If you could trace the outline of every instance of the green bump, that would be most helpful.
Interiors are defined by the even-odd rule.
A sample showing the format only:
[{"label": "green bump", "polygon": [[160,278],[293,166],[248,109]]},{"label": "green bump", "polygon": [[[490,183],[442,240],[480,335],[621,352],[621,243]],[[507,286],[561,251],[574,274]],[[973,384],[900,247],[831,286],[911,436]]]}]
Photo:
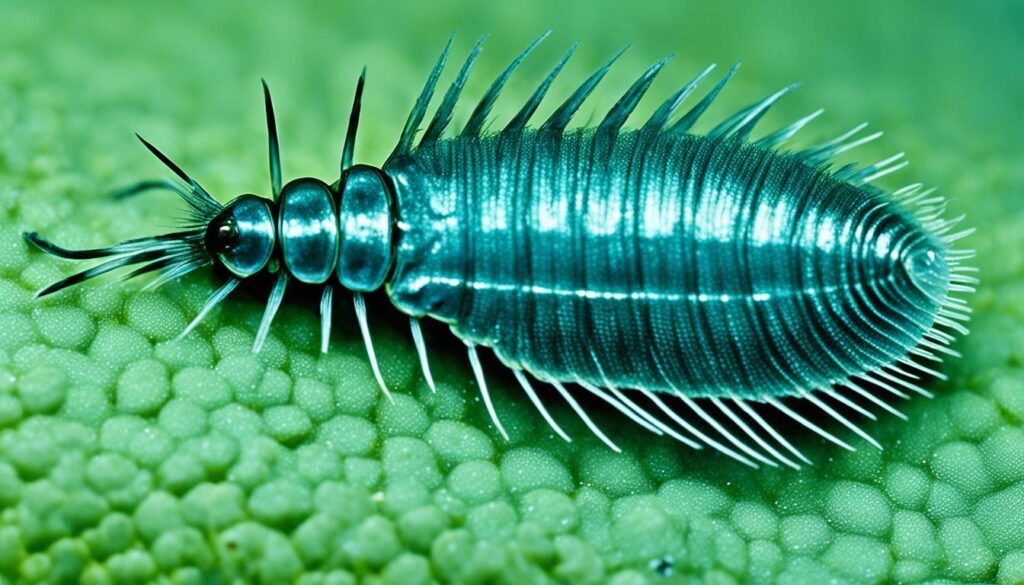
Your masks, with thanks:
[{"label": "green bump", "polygon": [[456,464],[473,460],[488,459],[492,458],[494,454],[494,446],[487,434],[477,428],[461,422],[441,420],[432,424],[426,434],[426,440],[437,453],[440,460],[446,464]]},{"label": "green bump", "polygon": [[116,405],[119,411],[136,414],[152,414],[159,410],[170,395],[170,385],[168,380],[166,367],[162,363],[152,360],[142,360],[134,363],[127,367],[118,380],[116,394]]},{"label": "green bump", "polygon": [[9,571],[15,568],[25,555],[25,550],[19,530],[16,526],[0,526],[0,570],[4,570]]},{"label": "green bump", "polygon": [[159,415],[159,423],[164,430],[175,438],[185,438],[197,436],[205,432],[207,425],[207,415],[204,409],[188,400],[182,399],[173,399],[162,408]]},{"label": "green bump", "polygon": [[412,550],[419,552],[428,552],[431,545],[434,541],[448,526],[448,516],[440,509],[432,504],[407,511],[398,518],[397,528],[402,540]]},{"label": "green bump", "polygon": [[20,401],[15,397],[10,395],[0,394],[0,429],[5,427],[12,426],[19,422],[24,417],[24,408]]},{"label": "green bump", "polygon": [[191,525],[202,530],[222,530],[239,522],[245,518],[245,494],[238,486],[228,483],[203,483],[190,490],[181,501],[180,510],[183,518]]},{"label": "green bump", "polygon": [[926,562],[911,560],[897,560],[894,564],[891,573],[892,580],[898,583],[915,583],[925,581],[927,577],[935,572],[935,566]]},{"label": "green bump", "polygon": [[432,416],[435,420],[459,420],[465,417],[468,408],[466,396],[462,388],[441,382],[436,382],[436,393],[421,391],[419,395],[421,402],[430,408]]},{"label": "green bump", "polygon": [[340,478],[342,471],[342,466],[339,457],[324,445],[316,444],[304,445],[298,449],[296,469],[300,475],[309,481],[311,485],[317,485],[323,481]]},{"label": "green bump", "polygon": [[749,564],[748,572],[751,582],[770,583],[775,582],[783,564],[783,554],[778,545],[773,542],[764,540],[756,540],[750,543],[748,552]]},{"label": "green bump", "polygon": [[0,229],[0,274],[7,276],[15,276],[21,273],[29,264],[30,260],[28,252],[29,248],[22,239],[17,230],[11,229]]},{"label": "green bump", "polygon": [[126,583],[143,583],[152,580],[156,573],[156,565],[151,556],[147,552],[140,550],[130,550],[113,556],[107,561],[107,566],[115,582]]},{"label": "green bump", "polygon": [[1000,561],[996,581],[1000,585],[1018,585],[1024,581],[1024,551],[1016,551],[1005,555]]},{"label": "green bump", "polygon": [[367,488],[367,489],[376,487],[379,483],[384,473],[383,465],[380,460],[354,456],[346,458],[343,464],[344,471],[344,475],[349,482],[356,486]]},{"label": "green bump", "polygon": [[0,349],[7,350],[17,349],[27,346],[36,340],[35,326],[30,318],[24,314],[16,313],[7,313],[5,314],[0,314]]},{"label": "green bump", "polygon": [[95,318],[109,318],[117,316],[122,306],[121,288],[117,287],[87,287],[79,290],[79,301],[83,309]]},{"label": "green bump", "polygon": [[377,414],[377,424],[383,435],[387,437],[394,436],[407,436],[420,437],[427,431],[430,421],[424,408],[415,398],[404,394],[394,394],[394,403],[385,400],[379,403]]},{"label": "green bump", "polygon": [[294,444],[306,438],[313,429],[313,425],[308,415],[299,407],[291,405],[273,407],[266,410],[263,417],[266,430],[271,437],[285,444]]},{"label": "green bump", "polygon": [[319,564],[329,557],[333,551],[335,539],[338,531],[342,529],[338,524],[336,519],[325,514],[314,514],[299,525],[292,535],[292,541],[296,551],[306,564]]},{"label": "green bump", "polygon": [[231,390],[226,381],[215,371],[197,367],[186,367],[175,374],[172,380],[172,387],[175,397],[187,400],[207,410],[217,409],[231,402]]},{"label": "green bump", "polygon": [[575,529],[578,523],[578,512],[574,501],[568,496],[561,492],[542,488],[527,493],[520,498],[519,507],[520,513],[524,520],[532,522],[542,527],[552,534],[561,534],[570,532]]},{"label": "green bump", "polygon": [[238,443],[229,436],[213,433],[209,433],[198,437],[191,438],[182,444],[182,451],[194,453],[196,457],[212,475],[219,475],[226,471],[237,459],[240,451]]},{"label": "green bump", "polygon": [[32,297],[31,293],[14,282],[5,280],[0,280],[0,311],[21,311],[32,305]]},{"label": "green bump", "polygon": [[135,438],[147,425],[147,421],[137,416],[116,416],[106,420],[101,427],[99,435],[99,442],[102,449],[124,453],[129,452],[130,444]]},{"label": "green bump", "polygon": [[441,578],[448,581],[458,581],[469,558],[472,554],[475,542],[469,532],[464,529],[446,530],[433,541],[431,549],[431,557],[434,568],[438,571]]},{"label": "green bump", "polygon": [[550,566],[555,558],[556,552],[553,538],[549,538],[545,530],[532,522],[524,521],[517,526],[514,543],[522,552],[526,558],[540,566]]},{"label": "green bump", "polygon": [[513,494],[524,492],[538,488],[547,488],[567,492],[573,488],[573,480],[565,465],[543,450],[532,448],[517,448],[507,451],[501,458],[500,467],[503,480]]},{"label": "green bump", "polygon": [[433,582],[429,562],[425,557],[410,553],[403,553],[389,563],[383,572],[382,577],[382,585],[428,585]]},{"label": "green bump", "polygon": [[994,479],[1003,485],[1024,480],[1024,465],[1020,465],[1024,458],[1024,429],[1007,426],[997,430],[985,440],[981,447],[985,467]]},{"label": "green bump", "polygon": [[368,362],[364,358],[354,355],[346,355],[340,357],[334,366],[337,372],[338,380],[335,390],[337,408],[341,413],[367,417],[380,398],[380,392]]},{"label": "green bump", "polygon": [[952,576],[957,579],[976,582],[991,581],[996,569],[996,560],[992,551],[984,541],[984,537],[976,525],[969,518],[952,518],[943,522],[939,528],[939,539],[946,553],[947,565]]},{"label": "green bump", "polygon": [[169,530],[183,526],[184,522],[181,516],[177,499],[173,495],[160,491],[154,491],[147,496],[136,509],[134,513],[135,524],[141,536],[150,542]]},{"label": "green bump", "polygon": [[1024,508],[1024,482],[1020,482],[1006,489],[984,497],[977,503],[973,517],[978,526],[984,534],[987,542],[998,552],[1003,553],[1016,549],[1024,550],[1024,516],[1021,512]]},{"label": "green bump", "polygon": [[33,583],[42,582],[51,573],[52,567],[51,559],[47,556],[41,553],[35,553],[27,556],[22,562],[20,568],[20,576],[26,583]]},{"label": "green bump", "polygon": [[398,478],[389,480],[386,485],[380,497],[381,509],[391,516],[396,517],[405,512],[424,505],[430,502],[431,494],[427,487],[415,480]]},{"label": "green bump", "polygon": [[214,362],[213,351],[210,345],[206,340],[194,337],[182,339],[177,339],[157,344],[154,355],[174,370],[178,370],[188,367],[210,368]]},{"label": "green bump", "polygon": [[429,446],[420,439],[408,437],[392,437],[384,441],[382,449],[382,462],[385,475],[391,479],[406,479],[419,482],[427,488],[435,488],[441,484],[442,477],[438,469],[435,457]]},{"label": "green bump", "polygon": [[[94,386],[73,386],[67,389],[66,394],[60,413],[64,418],[93,426],[97,426],[110,419],[112,412],[112,403],[106,392]],[[0,427],[4,426],[2,413],[3,409],[2,405],[3,397],[0,397]]]},{"label": "green bump", "polygon": [[95,360],[75,351],[63,349],[51,349],[44,358],[49,364],[61,369],[67,377],[71,386],[91,385],[103,389],[113,388],[116,378],[114,372],[108,367]]},{"label": "green bump", "polygon": [[[265,371],[262,378],[258,383],[254,383],[250,380],[246,380],[235,385],[236,389],[236,397],[239,403],[250,407],[263,409],[286,404],[291,400],[292,392],[292,381],[290,376],[284,372],[274,369]],[[239,360],[248,360],[250,356],[242,356]],[[234,363],[235,358],[230,358]]]},{"label": "green bump", "polygon": [[0,507],[4,508],[11,507],[19,501],[21,496],[23,484],[15,468],[5,462],[0,461]]},{"label": "green bump", "polygon": [[160,465],[174,450],[174,439],[158,425],[148,424],[135,436],[133,441],[129,444],[127,453],[138,463],[149,468],[154,468]]},{"label": "green bump", "polygon": [[210,426],[218,432],[226,436],[231,436],[238,440],[243,441],[261,435],[263,422],[259,414],[237,403],[230,403],[214,411],[209,418]]},{"label": "green bump", "polygon": [[508,539],[514,534],[518,518],[515,510],[509,502],[500,501],[491,501],[480,505],[470,510],[466,517],[466,526],[477,538],[484,539],[490,538],[497,539]]},{"label": "green bump", "polygon": [[299,378],[294,384],[294,401],[314,422],[321,422],[329,418],[334,412],[334,396],[330,387],[319,381],[307,378]]},{"label": "green bump", "polygon": [[130,328],[111,323],[103,323],[89,347],[89,355],[95,359],[112,367],[121,368],[135,361],[149,357],[152,353],[151,343],[139,332]]},{"label": "green bump", "polygon": [[672,554],[683,546],[683,538],[673,522],[662,510],[655,496],[630,496],[615,501],[613,505],[613,524],[612,532],[613,540],[624,561],[631,562],[644,562]]},{"label": "green bump", "polygon": [[56,582],[71,582],[77,579],[90,559],[90,552],[85,543],[77,539],[65,538],[58,541],[50,548],[49,555],[52,564],[49,578]]},{"label": "green bump", "polygon": [[[171,529],[161,533],[152,544],[152,551],[154,559],[161,570],[167,572],[180,567],[192,568],[207,571],[213,566],[214,560],[213,553],[207,541],[199,531],[190,527]],[[201,583],[200,575],[196,575],[195,580],[190,582]]]},{"label": "green bump", "polygon": [[213,348],[219,358],[223,359],[232,356],[248,356],[251,352],[254,337],[251,333],[237,327],[226,325],[215,329],[211,340]]},{"label": "green bump", "polygon": [[265,484],[256,489],[249,498],[249,509],[253,516],[262,522],[271,525],[281,527],[289,527],[295,525],[301,520],[308,516],[313,506],[312,495],[308,487],[294,480],[282,478]]},{"label": "green bump", "polygon": [[616,453],[608,449],[591,449],[584,452],[580,465],[580,478],[582,482],[591,483],[612,497],[621,496],[645,492],[651,490],[651,485],[642,466],[636,457],[627,451]]},{"label": "green bump", "polygon": [[68,494],[63,513],[64,517],[75,531],[79,532],[97,525],[110,510],[109,504],[101,497],[97,495],[90,490],[82,488]]},{"label": "green bump", "polygon": [[131,484],[139,473],[139,469],[131,460],[116,454],[99,454],[90,460],[87,469],[87,479],[90,485],[101,493],[108,493]]},{"label": "green bump", "polygon": [[84,539],[96,558],[102,559],[121,551],[125,550],[135,542],[135,531],[134,524],[128,516],[120,512],[114,512],[105,516],[98,526],[94,529],[88,530],[84,533]]},{"label": "green bump", "polygon": [[657,492],[657,497],[662,503],[662,508],[674,517],[681,518],[721,513],[730,505],[729,496],[719,488],[696,479],[671,479],[660,487]]},{"label": "green bump", "polygon": [[949,409],[951,421],[963,437],[970,439],[982,439],[993,431],[1002,421],[994,403],[990,400],[972,392],[959,392],[949,397],[950,403]]},{"label": "green bump", "polygon": [[557,553],[557,563],[553,569],[553,574],[563,582],[586,584],[597,584],[603,582],[605,575],[604,563],[601,558],[586,542],[576,536],[564,535],[555,539],[555,546]]},{"label": "green bump", "polygon": [[839,481],[834,484],[827,494],[825,504],[825,514],[829,522],[840,531],[873,536],[882,536],[888,531],[891,521],[891,506],[882,492],[872,485],[849,481]]},{"label": "green bump", "polygon": [[320,484],[316,489],[313,499],[316,510],[332,517],[342,526],[351,526],[358,523],[370,515],[374,508],[374,504],[369,493],[363,489],[340,482],[330,481]]},{"label": "green bump", "polygon": [[[225,357],[217,364],[215,370],[234,389],[236,398],[243,404],[249,406],[264,406],[258,387],[264,376],[265,368],[250,352],[245,354]],[[285,401],[273,403],[280,404]]]},{"label": "green bump", "polygon": [[341,455],[367,455],[375,445],[377,440],[377,428],[365,419],[346,415],[339,415],[319,426],[317,440]]},{"label": "green bump", "polygon": [[159,467],[158,473],[159,485],[176,493],[181,493],[199,484],[206,479],[206,471],[200,461],[190,454],[184,453],[175,453],[168,457]]},{"label": "green bump", "polygon": [[50,413],[58,409],[65,400],[65,393],[68,386],[67,376],[60,370],[50,366],[38,366],[17,379],[17,389],[22,404],[27,412],[32,414],[45,413]]},{"label": "green bump", "polygon": [[733,525],[747,540],[760,539],[774,539],[778,526],[778,521],[770,508],[763,504],[755,502],[739,502],[733,509],[730,517]]},{"label": "green bump", "polygon": [[1001,373],[992,381],[990,391],[999,406],[1013,418],[1018,427],[1024,420],[1024,371],[1017,369]]},{"label": "green bump", "polygon": [[449,475],[448,484],[453,494],[468,504],[479,504],[493,499],[499,494],[501,487],[501,478],[498,468],[492,463],[488,461],[467,461],[454,468]]},{"label": "green bump", "polygon": [[930,480],[927,473],[915,467],[902,463],[896,463],[889,466],[886,473],[886,494],[896,505],[906,509],[919,510],[924,506],[929,496]]},{"label": "green bump", "polygon": [[931,469],[936,478],[953,486],[961,492],[970,496],[976,496],[990,491],[992,482],[983,462],[983,457],[979,448],[972,444],[964,442],[952,442],[941,446],[936,451],[931,462]]},{"label": "green bump", "polygon": [[130,297],[126,305],[126,315],[129,326],[150,338],[159,341],[165,341],[173,338],[180,334],[187,325],[187,321],[180,309],[165,296],[156,294],[137,292]]},{"label": "green bump", "polygon": [[906,510],[897,510],[894,516],[891,543],[895,556],[899,559],[907,559],[926,562],[935,562],[941,558],[942,551],[938,543],[935,526],[925,515],[919,512]]},{"label": "green bump", "polygon": [[969,502],[965,496],[954,486],[941,481],[936,481],[932,483],[928,499],[926,503],[925,510],[929,517],[935,520],[952,517],[961,516],[968,508]]},{"label": "green bump", "polygon": [[82,349],[92,339],[95,329],[92,319],[83,309],[67,306],[59,306],[57,307],[37,307],[32,313],[41,337],[53,346],[72,349]]},{"label": "green bump", "polygon": [[864,536],[842,534],[837,536],[833,543],[822,557],[823,562],[839,575],[858,582],[879,583],[886,581],[893,564],[893,559],[886,544],[878,540]]},{"label": "green bump", "polygon": [[380,569],[401,553],[402,548],[393,523],[388,519],[381,516],[371,516],[363,521],[355,530],[349,539],[346,539],[342,545],[344,552],[352,558],[355,563],[365,565],[373,569]]}]

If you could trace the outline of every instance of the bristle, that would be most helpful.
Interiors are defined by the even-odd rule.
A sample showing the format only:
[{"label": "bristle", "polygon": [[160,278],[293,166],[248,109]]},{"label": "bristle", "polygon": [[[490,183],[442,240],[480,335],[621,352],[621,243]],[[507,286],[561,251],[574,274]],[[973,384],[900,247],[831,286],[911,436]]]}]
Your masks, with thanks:
[{"label": "bristle", "polygon": [[599,125],[597,131],[600,132],[617,133],[629,116],[634,110],[660,71],[674,56],[670,55],[657,62],[645,71],[632,85],[610,110]]},{"label": "bristle", "polygon": [[535,48],[541,42],[550,35],[551,29],[543,33],[510,63],[506,68],[494,81],[471,114],[461,135],[466,136],[479,136],[494,104],[510,76],[519,66],[522,62]]},{"label": "bristle", "polygon": [[606,74],[614,63],[629,47],[625,46],[617,52],[586,80],[562,103],[540,127],[540,132],[560,133],[564,131],[579,108]]}]

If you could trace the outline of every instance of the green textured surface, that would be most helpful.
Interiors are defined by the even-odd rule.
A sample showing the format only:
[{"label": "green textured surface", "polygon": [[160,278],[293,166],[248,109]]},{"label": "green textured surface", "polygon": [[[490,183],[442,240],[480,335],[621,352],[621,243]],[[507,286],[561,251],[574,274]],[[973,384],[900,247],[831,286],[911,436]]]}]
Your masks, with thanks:
[{"label": "green textured surface", "polygon": [[[0,577],[0,582],[187,583],[242,581],[321,583],[529,582],[618,583],[1024,582],[1024,147],[1018,110],[1023,101],[1024,10],[1019,3],[823,3],[677,8],[677,2],[643,5],[520,3],[327,8],[307,3],[227,6],[177,2],[142,12],[131,3],[37,4],[0,0]],[[439,388],[432,396],[422,382],[404,323],[379,298],[370,304],[378,353],[396,402],[381,399],[346,307],[340,309],[330,354],[319,357],[314,303],[287,302],[261,355],[248,354],[262,301],[239,294],[184,341],[172,341],[216,283],[204,273],[147,294],[136,284],[94,283],[37,304],[30,293],[75,268],[28,250],[18,233],[31,228],[71,246],[98,245],[159,230],[173,221],[175,204],[160,194],[120,204],[102,197],[112,187],[163,173],[130,135],[137,129],[172,155],[222,200],[243,191],[266,192],[265,142],[258,79],[264,75],[275,91],[286,177],[308,174],[333,180],[355,77],[366,63],[369,75],[357,160],[379,164],[392,148],[409,107],[450,29],[458,27],[457,59],[484,30],[493,33],[466,94],[477,97],[511,56],[548,25],[558,30],[510,83],[496,113],[507,117],[572,39],[585,41],[551,94],[560,97],[617,47],[635,43],[585,113],[601,112],[646,64],[669,52],[680,53],[642,111],[710,61],[745,59],[744,69],[710,114],[713,119],[797,79],[806,83],[767,117],[776,126],[822,106],[828,109],[803,140],[828,137],[866,119],[889,135],[857,156],[870,161],[906,149],[914,165],[885,184],[922,180],[955,197],[950,212],[969,214],[984,279],[970,336],[957,345],[966,357],[947,366],[951,381],[933,385],[938,398],[908,403],[909,423],[887,417],[866,427],[887,446],[879,453],[834,425],[829,428],[861,448],[849,454],[795,429],[796,441],[817,463],[805,470],[749,470],[719,456],[652,439],[602,409],[595,416],[625,450],[610,453],[559,405],[552,411],[577,440],[567,446],[551,433],[513,384],[488,363],[495,399],[512,441],[505,444],[487,422],[459,345],[438,326],[427,329]]]}]

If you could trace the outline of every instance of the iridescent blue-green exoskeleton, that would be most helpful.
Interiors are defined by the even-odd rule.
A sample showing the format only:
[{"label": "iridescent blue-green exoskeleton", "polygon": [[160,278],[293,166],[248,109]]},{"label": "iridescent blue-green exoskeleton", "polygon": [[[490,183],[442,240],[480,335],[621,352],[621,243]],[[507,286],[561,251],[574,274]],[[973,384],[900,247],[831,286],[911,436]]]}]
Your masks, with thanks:
[{"label": "iridescent blue-green exoskeleton", "polygon": [[[915,381],[921,374],[942,375],[920,363],[947,354],[970,309],[954,293],[972,291],[971,268],[962,264],[973,253],[951,247],[970,230],[952,231],[960,218],[943,219],[944,201],[916,184],[889,194],[870,183],[904,165],[899,155],[865,167],[829,168],[832,157],[878,136],[857,137],[863,126],[821,145],[793,152],[779,148],[821,111],[754,140],[753,127],[789,87],[751,104],[700,135],[691,129],[735,72],[735,67],[687,112],[673,119],[676,109],[712,69],[706,69],[675,92],[638,129],[624,129],[627,119],[668,59],[655,63],[630,87],[595,128],[568,129],[573,117],[621,52],[593,73],[538,127],[527,124],[574,49],[568,51],[509,122],[498,132],[483,131],[504,84],[543,36],[514,60],[489,87],[457,136],[444,135],[483,40],[474,47],[416,142],[451,44],[444,48],[409,116],[395,151],[380,168],[351,164],[364,77],[359,80],[337,182],[301,178],[282,185],[276,128],[269,91],[264,87],[270,143],[271,198],[245,194],[223,206],[157,149],[142,141],[182,182],[143,182],[124,191],[128,195],[155,187],[173,189],[189,206],[191,223],[178,232],[81,252],[61,248],[32,233],[25,237],[40,249],[63,258],[109,260],[43,289],[44,295],[122,267],[139,265],[128,276],[159,271],[154,287],[212,262],[230,274],[182,334],[186,334],[246,278],[269,271],[274,281],[253,350],[260,350],[290,281],[322,286],[322,350],[327,351],[334,290],[350,291],[376,379],[387,394],[374,354],[362,294],[383,289],[398,309],[411,316],[413,338],[427,383],[433,388],[419,318],[444,321],[466,345],[485,406],[500,433],[506,435],[487,390],[476,347],[492,347],[553,431],[569,440],[532,387],[528,375],[550,384],[600,439],[617,449],[563,384],[575,383],[655,434],[666,434],[694,448],[710,446],[747,465],[798,465],[807,460],[760,412],[769,406],[844,448],[853,448],[783,399],[798,398],[877,446],[877,442],[848,418],[852,412],[873,419],[872,406],[903,416],[879,395],[929,394]],[[686,409],[673,409],[665,399],[677,399]]]}]

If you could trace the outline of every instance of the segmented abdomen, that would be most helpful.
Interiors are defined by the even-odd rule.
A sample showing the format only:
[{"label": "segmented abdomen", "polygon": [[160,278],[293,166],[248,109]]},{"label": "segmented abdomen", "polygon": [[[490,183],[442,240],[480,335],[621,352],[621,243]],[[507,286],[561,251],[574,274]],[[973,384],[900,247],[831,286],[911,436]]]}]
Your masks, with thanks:
[{"label": "segmented abdomen", "polygon": [[436,141],[388,163],[384,170],[396,185],[398,228],[395,271],[388,286],[392,301],[407,313],[440,318],[468,343],[493,347],[503,362],[549,380],[589,382],[599,386],[685,392],[689,395],[778,395],[831,386],[853,374],[871,371],[905,356],[931,325],[947,287],[942,244],[877,189],[845,183],[791,155],[730,140],[637,131],[602,133],[589,130],[555,135],[530,131]]}]

